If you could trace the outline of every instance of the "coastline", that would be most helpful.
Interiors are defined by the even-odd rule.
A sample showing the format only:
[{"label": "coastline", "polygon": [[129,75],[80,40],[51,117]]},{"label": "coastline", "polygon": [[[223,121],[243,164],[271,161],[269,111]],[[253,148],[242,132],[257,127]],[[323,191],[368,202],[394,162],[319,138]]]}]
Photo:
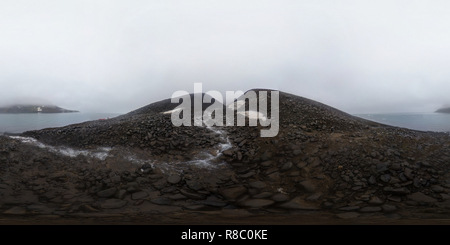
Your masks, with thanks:
[{"label": "coastline", "polygon": [[[443,133],[414,131],[375,123],[359,119],[322,104],[296,96],[281,93],[280,133],[274,138],[258,138],[261,127],[174,127],[170,122],[170,115],[163,113],[167,108],[147,113],[120,116],[111,120],[87,122],[64,127],[25,132],[22,137],[32,137],[28,141],[16,137],[0,136],[0,215],[2,222],[47,222],[57,224],[90,223],[177,224],[401,224],[408,222],[418,224],[447,223],[450,206],[450,179],[448,162],[450,158],[450,135]],[[98,152],[99,147],[107,150]]]}]

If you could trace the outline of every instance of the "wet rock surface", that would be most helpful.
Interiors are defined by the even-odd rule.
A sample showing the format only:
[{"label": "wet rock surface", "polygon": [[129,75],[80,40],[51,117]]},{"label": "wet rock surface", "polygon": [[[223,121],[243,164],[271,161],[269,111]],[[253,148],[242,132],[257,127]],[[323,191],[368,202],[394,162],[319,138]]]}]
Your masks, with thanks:
[{"label": "wet rock surface", "polygon": [[[277,214],[286,218],[301,212],[315,212],[329,215],[344,220],[378,215],[403,219],[415,218],[424,213],[442,217],[449,213],[450,187],[449,169],[450,157],[450,137],[445,133],[422,132],[387,126],[356,118],[338,110],[308,99],[280,92],[280,127],[278,135],[272,138],[260,138],[262,126],[198,127],[173,127],[169,114],[160,113],[176,107],[168,104],[144,107],[127,115],[101,122],[93,121],[65,127],[26,132],[21,136],[32,137],[46,145],[87,151],[102,147],[111,147],[107,157],[100,158],[89,155],[68,156],[41,146],[24,142],[19,138],[0,136],[0,215],[6,217],[33,217],[41,215],[61,219],[99,217],[121,220],[123,216],[150,219],[156,215],[184,212],[235,212],[239,210],[271,216]],[[231,144],[228,149],[220,148],[225,143]],[[198,157],[206,154],[209,158]]]}]

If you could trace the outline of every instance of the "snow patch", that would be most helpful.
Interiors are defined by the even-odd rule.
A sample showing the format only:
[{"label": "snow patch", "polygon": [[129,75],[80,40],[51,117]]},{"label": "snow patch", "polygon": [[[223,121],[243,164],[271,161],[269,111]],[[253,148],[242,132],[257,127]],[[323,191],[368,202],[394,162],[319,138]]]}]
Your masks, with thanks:
[{"label": "snow patch", "polygon": [[246,117],[250,118],[251,119],[259,119],[263,121],[266,121],[267,119],[265,115],[260,112],[256,111],[247,111],[243,112],[239,111],[238,114],[243,115]]},{"label": "snow patch", "polygon": [[161,113],[164,114],[170,114],[174,112],[180,111],[183,109],[179,108],[177,108],[175,109],[163,112]]},{"label": "snow patch", "polygon": [[9,137],[20,141],[23,143],[34,145],[44,149],[48,149],[51,152],[71,157],[76,157],[80,155],[89,156],[87,157],[97,158],[103,161],[104,160],[108,157],[108,154],[111,149],[112,148],[105,147],[101,147],[96,149],[90,150],[80,150],[74,149],[67,147],[56,147],[47,145],[40,142],[33,138],[28,137],[14,136],[9,136]]}]

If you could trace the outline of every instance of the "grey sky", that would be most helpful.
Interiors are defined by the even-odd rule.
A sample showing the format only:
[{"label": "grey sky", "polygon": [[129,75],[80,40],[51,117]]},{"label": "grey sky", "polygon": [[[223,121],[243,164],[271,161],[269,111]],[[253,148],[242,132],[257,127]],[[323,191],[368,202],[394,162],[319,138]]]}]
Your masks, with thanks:
[{"label": "grey sky", "polygon": [[313,99],[350,113],[363,113],[417,111],[432,111],[449,102],[450,80],[450,1],[427,1],[399,0],[381,1],[266,1],[262,0],[218,1],[129,0],[125,1],[103,0],[52,1],[46,0],[0,0],[0,103],[28,97],[45,99],[64,108],[84,111],[124,113],[156,101],[168,98],[177,90],[193,91],[195,82],[203,83],[203,91],[216,90],[221,92],[243,90],[254,88],[272,88]]}]

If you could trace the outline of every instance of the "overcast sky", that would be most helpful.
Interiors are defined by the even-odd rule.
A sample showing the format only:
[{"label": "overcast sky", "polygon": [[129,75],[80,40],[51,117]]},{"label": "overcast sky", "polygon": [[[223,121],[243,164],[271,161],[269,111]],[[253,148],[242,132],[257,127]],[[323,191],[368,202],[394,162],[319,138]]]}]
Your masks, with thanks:
[{"label": "overcast sky", "polygon": [[411,0],[367,1],[274,0],[204,1],[142,0],[74,0],[0,0],[0,102],[7,103],[22,98],[41,98],[67,109],[73,109],[88,112],[110,112],[125,113],[153,102],[168,98],[178,89],[193,93],[194,83],[203,83],[203,91],[216,90],[220,92],[246,90],[253,88],[271,88],[313,99],[350,113],[402,112],[407,111],[416,112],[433,111],[450,102],[450,1],[415,1]]}]

